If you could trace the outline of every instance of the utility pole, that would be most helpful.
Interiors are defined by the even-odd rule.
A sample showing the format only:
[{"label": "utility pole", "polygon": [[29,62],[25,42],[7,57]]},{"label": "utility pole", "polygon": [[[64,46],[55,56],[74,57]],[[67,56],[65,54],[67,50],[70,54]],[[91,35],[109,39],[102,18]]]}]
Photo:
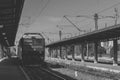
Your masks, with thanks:
[{"label": "utility pole", "polygon": [[95,26],[95,30],[98,30],[98,14],[96,13],[94,14]]},{"label": "utility pole", "polygon": [[[60,29],[59,31],[59,35],[60,41],[62,36],[62,31]],[[57,27],[61,29],[63,28],[60,28],[57,24],[56,28]]]},{"label": "utility pole", "polygon": [[70,34],[71,38],[72,37],[72,33],[64,33],[62,32],[63,28],[62,29],[59,25],[55,26],[60,29],[58,35],[59,33],[59,37],[61,41],[62,39],[62,35],[65,34]]},{"label": "utility pole", "polygon": [[62,31],[60,29],[59,33],[60,41],[62,36]]},{"label": "utility pole", "polygon": [[114,8],[115,14],[115,25],[117,25],[117,21],[119,16],[118,13],[118,9],[116,8]]}]

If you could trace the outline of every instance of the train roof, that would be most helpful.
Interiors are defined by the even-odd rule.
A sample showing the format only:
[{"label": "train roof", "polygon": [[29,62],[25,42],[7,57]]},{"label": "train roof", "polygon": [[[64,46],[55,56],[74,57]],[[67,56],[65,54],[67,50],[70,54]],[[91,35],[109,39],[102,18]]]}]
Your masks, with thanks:
[{"label": "train roof", "polygon": [[22,38],[29,38],[33,37],[38,38],[44,38],[41,33],[25,33]]}]

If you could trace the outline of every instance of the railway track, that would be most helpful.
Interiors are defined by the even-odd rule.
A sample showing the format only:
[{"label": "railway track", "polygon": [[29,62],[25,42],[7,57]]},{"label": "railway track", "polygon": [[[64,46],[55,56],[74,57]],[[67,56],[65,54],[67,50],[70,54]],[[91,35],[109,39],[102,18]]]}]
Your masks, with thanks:
[{"label": "railway track", "polygon": [[26,76],[27,74],[27,80],[68,80],[64,78],[63,77],[56,74],[47,69],[40,66],[24,66],[20,68],[22,68],[22,69],[25,73]]}]

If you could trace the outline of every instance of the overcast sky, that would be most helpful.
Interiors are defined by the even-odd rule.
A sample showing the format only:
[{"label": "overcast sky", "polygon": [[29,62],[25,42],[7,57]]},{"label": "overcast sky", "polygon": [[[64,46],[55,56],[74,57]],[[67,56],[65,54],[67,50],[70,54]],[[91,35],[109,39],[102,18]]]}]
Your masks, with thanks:
[{"label": "overcast sky", "polygon": [[[70,34],[64,34],[62,35],[68,37],[72,34],[73,35],[71,36],[79,34],[79,31],[74,27],[64,18],[62,17],[65,15],[69,15],[69,17],[68,18],[81,29],[84,30],[94,30],[94,20],[92,19],[84,18],[86,17],[77,18],[74,16],[81,15],[86,15],[91,16],[98,12],[99,12],[99,15],[109,15],[113,16],[115,15],[114,8],[118,8],[118,12],[120,12],[120,5],[117,3],[120,3],[120,1],[118,0],[25,0],[24,6],[20,23],[18,32],[17,37],[16,39],[20,39],[19,38],[23,33],[28,32],[44,32],[49,38],[53,40],[53,39],[58,40],[59,38],[58,34],[57,34],[61,29],[63,33],[72,33]],[[100,20],[99,21],[99,28],[101,28],[105,27],[105,22],[107,25],[108,26],[114,24],[114,20],[112,19],[104,19]],[[57,25],[61,28],[57,28],[56,26]],[[117,4],[114,7],[113,5]],[[111,7],[112,5],[113,7]],[[110,7],[112,8],[109,8]]]}]

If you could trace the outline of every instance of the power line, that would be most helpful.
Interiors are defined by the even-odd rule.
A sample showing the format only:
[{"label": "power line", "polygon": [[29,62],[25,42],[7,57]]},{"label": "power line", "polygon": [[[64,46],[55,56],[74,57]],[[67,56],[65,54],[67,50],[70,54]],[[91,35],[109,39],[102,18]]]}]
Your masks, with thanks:
[{"label": "power line", "polygon": [[[79,23],[87,21],[88,19],[94,19],[94,15],[78,15],[78,16],[70,16],[70,15],[66,15],[70,17],[75,17],[75,18],[82,17],[82,18],[86,18],[79,21]],[[67,26],[67,27],[73,27],[73,26]],[[64,27],[64,25],[61,25],[62,27]],[[84,29],[83,32],[86,32]],[[75,24],[78,24],[75,22]],[[65,25],[66,26],[66,25]],[[63,28],[62,28],[63,29]]]},{"label": "power line", "polygon": [[117,3],[109,7],[102,10],[96,13],[101,13],[110,9],[120,4],[120,2]]},{"label": "power line", "polygon": [[[29,15],[29,16],[22,16],[22,18],[26,18],[27,17],[27,18],[30,18],[28,20],[30,20],[29,23],[31,23],[29,25],[35,22],[35,20],[34,21],[32,21],[32,16]],[[32,2],[33,0],[30,0],[30,2],[29,2],[29,9],[32,9]],[[41,3],[40,5],[43,3],[44,0],[40,0],[40,2],[39,3]],[[28,0],[29,1],[29,0]],[[41,9],[40,10],[41,10]],[[32,11],[32,10],[31,10]],[[41,11],[40,11],[41,12]],[[33,15],[33,14],[32,15]],[[24,21],[23,22],[24,22]]]},{"label": "power line", "polygon": [[64,15],[63,17],[71,23],[77,30],[81,32],[82,31],[86,32],[84,31],[86,30],[82,30],[78,28],[75,24]]},{"label": "power line", "polygon": [[50,2],[50,0],[48,0],[44,7],[41,9],[39,16],[40,16],[42,12],[43,12]]},{"label": "power line", "polygon": [[[36,18],[38,18],[48,5],[50,2],[50,0],[46,0],[48,1],[46,3],[40,11],[39,14]],[[37,19],[33,21],[32,22],[31,24],[33,24]],[[41,0],[41,4],[43,1],[45,0]]]}]

